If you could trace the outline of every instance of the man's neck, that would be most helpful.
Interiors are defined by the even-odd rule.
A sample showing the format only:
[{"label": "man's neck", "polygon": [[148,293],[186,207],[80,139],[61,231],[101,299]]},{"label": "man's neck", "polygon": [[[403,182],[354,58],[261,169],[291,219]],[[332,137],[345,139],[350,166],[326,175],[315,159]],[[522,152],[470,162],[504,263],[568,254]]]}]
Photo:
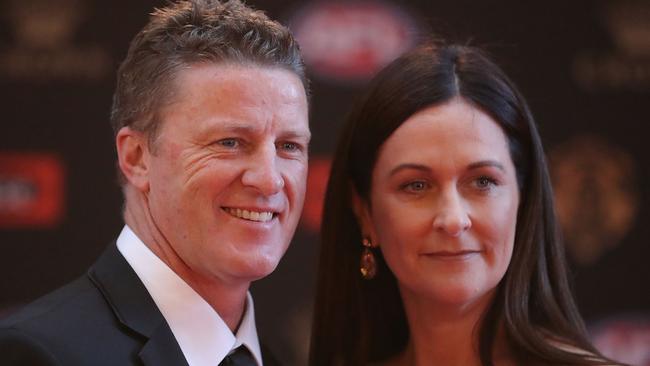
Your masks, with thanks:
[{"label": "man's neck", "polygon": [[251,282],[235,281],[226,282],[220,279],[198,273],[192,270],[187,265],[172,249],[162,234],[158,231],[148,211],[141,205],[127,205],[124,212],[124,221],[145,245],[163,262],[206,301],[220,316],[232,332],[236,333],[243,316],[246,305],[246,295]]},{"label": "man's neck", "polygon": [[233,286],[223,285],[220,281],[198,276],[191,272],[187,271],[185,266],[180,270],[170,267],[216,311],[233,333],[237,332],[246,308],[246,295],[249,287],[248,284],[238,286],[234,285]]}]

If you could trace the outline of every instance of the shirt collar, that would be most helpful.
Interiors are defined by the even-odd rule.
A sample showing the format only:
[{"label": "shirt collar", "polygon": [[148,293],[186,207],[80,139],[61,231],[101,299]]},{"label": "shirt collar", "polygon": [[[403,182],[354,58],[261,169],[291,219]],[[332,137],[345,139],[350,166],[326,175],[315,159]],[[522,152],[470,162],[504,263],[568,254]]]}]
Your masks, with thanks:
[{"label": "shirt collar", "polygon": [[255,324],[253,300],[251,295],[247,292],[246,307],[236,335],[234,335],[216,311],[198,294],[144,244],[126,224],[117,240],[117,248],[141,280],[167,322],[184,355],[190,366],[216,365],[220,363],[229,353],[242,344],[246,345],[259,365],[263,365],[260,347]]}]

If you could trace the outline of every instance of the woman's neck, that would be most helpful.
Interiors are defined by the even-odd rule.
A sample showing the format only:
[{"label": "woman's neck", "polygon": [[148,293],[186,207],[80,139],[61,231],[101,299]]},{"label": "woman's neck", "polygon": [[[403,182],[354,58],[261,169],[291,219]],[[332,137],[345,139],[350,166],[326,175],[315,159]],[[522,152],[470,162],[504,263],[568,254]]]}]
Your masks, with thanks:
[{"label": "woman's neck", "polygon": [[[442,304],[402,291],[402,297],[410,331],[410,339],[405,350],[387,364],[392,366],[455,365],[481,365],[479,353],[478,335],[482,318],[493,297],[491,294],[471,304],[460,307],[453,304]],[[495,336],[495,364],[500,365],[510,364],[503,330],[499,330]]]}]

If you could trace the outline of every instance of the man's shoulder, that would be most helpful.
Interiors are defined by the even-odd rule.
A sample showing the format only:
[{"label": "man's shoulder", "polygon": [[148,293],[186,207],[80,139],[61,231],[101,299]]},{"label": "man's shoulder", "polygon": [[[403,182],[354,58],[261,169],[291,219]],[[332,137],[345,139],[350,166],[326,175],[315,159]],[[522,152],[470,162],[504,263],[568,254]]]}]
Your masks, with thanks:
[{"label": "man's shoulder", "polygon": [[[34,333],[46,333],[51,332],[59,337],[64,336],[69,333],[75,335],[79,332],[84,331],[100,330],[99,324],[117,326],[119,313],[115,303],[123,303],[133,304],[139,301],[146,301],[146,290],[139,290],[140,283],[135,273],[130,274],[131,269],[113,244],[108,247],[87,272],[71,282],[49,293],[26,305],[4,319],[0,319],[0,330],[9,329],[17,329]],[[119,301],[111,298],[119,295]],[[122,289],[127,292],[121,294]]]},{"label": "man's shoulder", "polygon": [[75,337],[80,332],[89,330],[93,326],[103,322],[114,322],[114,317],[105,299],[88,277],[84,275],[56,290],[26,305],[4,319],[0,320],[0,332],[9,329],[17,330],[36,335],[46,336],[50,333],[53,337],[64,338],[68,334]]},{"label": "man's shoulder", "polygon": [[77,356],[74,351],[77,345],[88,343],[90,339],[96,337],[101,327],[114,321],[104,299],[87,276],[83,276],[70,283],[32,302],[4,319],[0,320],[0,359],[2,364],[16,365],[39,364],[48,365],[65,364]]},{"label": "man's shoulder", "polygon": [[35,326],[39,327],[71,317],[78,319],[80,315],[81,310],[86,309],[93,304],[101,304],[101,297],[90,281],[86,276],[82,276],[58,289],[51,292],[26,305],[4,319],[0,320],[0,329],[13,328],[30,328]]},{"label": "man's shoulder", "polygon": [[[118,316],[98,284],[86,274],[72,282],[40,298],[18,310],[4,319],[0,320],[0,365],[7,365],[84,365],[88,364],[99,365],[132,364],[138,360],[137,351],[141,349],[144,338],[119,322]],[[139,301],[135,297],[130,301]]]}]

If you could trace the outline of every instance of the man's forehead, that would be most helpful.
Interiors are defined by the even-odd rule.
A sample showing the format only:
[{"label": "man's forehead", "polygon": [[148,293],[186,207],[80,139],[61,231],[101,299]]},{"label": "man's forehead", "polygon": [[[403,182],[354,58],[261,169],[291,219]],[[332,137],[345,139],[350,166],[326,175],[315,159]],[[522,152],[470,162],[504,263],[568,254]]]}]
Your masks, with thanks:
[{"label": "man's forehead", "polygon": [[197,81],[202,81],[209,79],[221,80],[222,82],[229,81],[234,81],[251,78],[256,79],[261,74],[282,74],[283,77],[295,78],[303,88],[302,92],[306,95],[306,86],[301,76],[292,70],[285,67],[273,65],[267,65],[246,61],[242,62],[228,61],[221,61],[217,62],[199,62],[189,64],[179,69],[175,74],[173,78],[173,82],[177,87],[185,81],[191,81],[190,86]]},{"label": "man's forehead", "polygon": [[[248,100],[252,102],[263,100],[273,97],[280,97],[285,99],[284,103],[303,103],[308,111],[309,103],[304,84],[300,78],[295,72],[279,67],[250,64],[215,63],[198,63],[190,65],[175,73],[174,77],[166,87],[166,97],[160,101],[160,110],[173,108],[175,104],[184,103],[198,103],[203,99],[215,95],[221,95],[212,103],[229,104],[236,104],[240,101]],[[273,93],[269,92],[268,86],[275,88]],[[262,85],[263,80],[271,81]],[[229,98],[236,94],[237,98]],[[250,107],[256,104],[250,102]]]},{"label": "man's forehead", "polygon": [[288,122],[296,119],[296,125],[300,126],[302,120],[308,112],[307,96],[298,75],[291,71],[280,68],[254,65],[237,65],[218,63],[193,64],[178,73],[168,91],[169,98],[161,104],[160,115],[172,115],[178,113],[185,113],[185,109],[192,108],[196,114],[206,114],[206,118],[210,115],[229,114],[230,116],[222,115],[223,121],[218,121],[229,127],[238,127],[241,119],[246,120],[247,115],[261,112],[272,113]]}]

